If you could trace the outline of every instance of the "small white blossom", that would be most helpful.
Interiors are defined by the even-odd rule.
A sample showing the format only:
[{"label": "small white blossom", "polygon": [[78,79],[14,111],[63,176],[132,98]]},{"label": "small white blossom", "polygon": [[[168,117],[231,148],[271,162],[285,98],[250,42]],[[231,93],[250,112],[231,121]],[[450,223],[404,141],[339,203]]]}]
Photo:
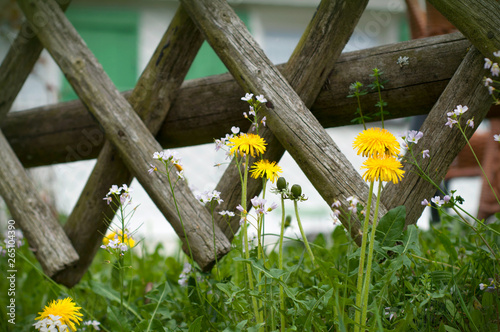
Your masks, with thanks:
[{"label": "small white blossom", "polygon": [[473,118],[466,121],[468,122],[466,123],[469,127],[474,128],[474,122]]},{"label": "small white blossom", "polygon": [[157,171],[157,167],[152,164],[150,164],[150,168],[148,169],[148,173],[151,174],[156,171]]},{"label": "small white blossom", "polygon": [[494,93],[492,92],[496,89],[492,86],[488,86],[488,90],[490,95]]},{"label": "small white blossom", "polygon": [[451,199],[452,198],[448,195],[446,195],[443,197],[443,201],[446,203],[448,203]]},{"label": "small white blossom", "polygon": [[246,93],[244,97],[241,98],[242,101],[249,101],[253,98],[253,94],[249,93]]},{"label": "small white blossom", "polygon": [[423,150],[422,152],[422,156],[425,160],[425,158],[429,158],[430,156],[428,148],[427,150]]},{"label": "small white blossom", "polygon": [[493,63],[489,58],[484,58],[485,63],[484,65],[484,69],[488,69],[491,68],[491,67]]},{"label": "small white blossom", "polygon": [[479,284],[480,290],[483,290],[487,288],[489,286],[487,284],[481,283]]},{"label": "small white blossom", "polygon": [[238,127],[233,126],[231,129],[231,132],[236,135],[237,134],[240,132],[240,128]]},{"label": "small white blossom", "polygon": [[112,194],[114,194],[119,195],[121,191],[121,188],[116,185],[112,185],[107,195],[108,196]]},{"label": "small white blossom", "polygon": [[500,68],[498,64],[499,63],[494,63],[491,68],[491,69],[492,76],[499,76],[500,72]]},{"label": "small white blossom", "polygon": [[176,171],[176,173],[179,179],[184,180],[185,178],[184,174],[184,170],[180,170],[182,171]]},{"label": "small white blossom", "polygon": [[266,200],[257,196],[256,196],[250,200],[252,205],[255,209],[258,215],[259,214],[267,214],[267,212],[265,209]]},{"label": "small white blossom", "polygon": [[450,127],[451,129],[452,127],[454,126],[452,125],[457,123],[457,121],[451,118],[448,118],[448,120],[445,124],[445,125]]},{"label": "small white blossom", "polygon": [[335,200],[332,204],[331,207],[334,208],[339,208],[341,206],[341,202],[339,200]]},{"label": "small white blossom", "polygon": [[266,125],[266,121],[267,119],[265,115],[261,120],[261,122],[265,127]]},{"label": "small white blossom", "polygon": [[100,324],[101,323],[96,320],[88,320],[90,321],[86,321],[82,322],[83,325],[88,326],[92,326],[94,330],[100,331],[101,330],[99,326]]},{"label": "small white blossom", "polygon": [[163,153],[162,151],[160,152],[154,152],[153,157],[153,159],[162,160],[163,158]]},{"label": "small white blossom", "polygon": [[493,82],[494,81],[490,78],[486,78],[485,77],[484,82],[485,87],[491,86],[489,85],[492,84]]},{"label": "small white blossom", "polygon": [[432,198],[431,197],[431,202],[432,202],[438,206],[439,207],[446,203],[444,202],[446,201],[442,200],[440,196],[436,196]]},{"label": "small white blossom", "polygon": [[408,66],[409,64],[409,57],[407,56],[400,56],[397,61],[397,64],[402,68],[404,66]]},{"label": "small white blossom", "polygon": [[492,137],[494,137],[494,141],[500,141],[500,134],[496,134]]},{"label": "small white blossom", "polygon": [[417,144],[419,140],[423,137],[423,133],[420,131],[410,130],[409,132],[408,130],[406,137],[406,141],[409,143],[413,143]]},{"label": "small white blossom", "polygon": [[458,116],[463,114],[468,111],[468,107],[467,106],[457,105],[456,110],[455,108],[454,113]]},{"label": "small white blossom", "polygon": [[225,216],[227,215],[229,217],[234,217],[235,215],[235,213],[231,211],[225,210],[218,212],[220,215]]},{"label": "small white blossom", "polygon": [[493,52],[493,55],[496,57],[500,57],[500,49],[499,51]]},{"label": "small white blossom", "polygon": [[430,204],[427,199],[424,199],[421,203],[421,205],[426,206],[430,206]]},{"label": "small white blossom", "polygon": [[185,264],[184,262],[184,267],[182,272],[179,276],[179,278],[178,282],[180,286],[184,287],[188,285],[189,275],[192,271],[192,267],[190,263],[186,262]]},{"label": "small white blossom", "polygon": [[260,95],[256,97],[257,101],[259,101],[261,103],[266,103],[267,101],[267,99],[262,95]]}]

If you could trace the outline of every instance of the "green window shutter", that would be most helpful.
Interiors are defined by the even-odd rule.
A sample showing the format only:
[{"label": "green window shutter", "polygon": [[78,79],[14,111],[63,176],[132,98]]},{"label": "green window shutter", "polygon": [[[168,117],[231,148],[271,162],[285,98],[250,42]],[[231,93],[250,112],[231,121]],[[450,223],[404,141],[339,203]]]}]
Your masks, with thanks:
[{"label": "green window shutter", "polygon": [[406,41],[411,39],[411,33],[409,24],[408,20],[406,16],[402,17],[399,24],[399,41]]},{"label": "green window shutter", "polygon": [[[70,7],[67,13],[67,16],[87,45],[96,57],[109,77],[120,91],[131,89],[135,86],[137,78],[138,46],[138,28],[139,16],[137,12],[131,11],[124,11],[113,9],[90,8],[84,7]],[[61,91],[61,99],[65,101],[78,98],[66,79],[64,78]]]},{"label": "green window shutter", "polygon": [[[203,44],[194,60],[192,65],[186,76],[186,79],[191,79],[204,77],[212,75],[222,74],[229,71],[218,57],[206,40]],[[249,17],[248,12],[240,10],[236,10],[237,14],[247,27],[250,31],[249,24]]]}]

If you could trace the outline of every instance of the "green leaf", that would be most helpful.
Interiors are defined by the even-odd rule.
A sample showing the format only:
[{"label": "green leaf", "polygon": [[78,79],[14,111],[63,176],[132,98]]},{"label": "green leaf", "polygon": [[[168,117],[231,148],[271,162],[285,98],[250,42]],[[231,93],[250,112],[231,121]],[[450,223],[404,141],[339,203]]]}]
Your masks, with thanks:
[{"label": "green leaf", "polygon": [[134,331],[137,332],[142,332],[149,328],[152,331],[163,331],[165,330],[161,321],[157,319],[153,319],[152,321],[143,320],[135,327]]},{"label": "green leaf", "polygon": [[203,317],[204,316],[199,316],[192,322],[189,328],[189,331],[187,332],[200,332],[201,330],[201,324]]},{"label": "green leaf", "polygon": [[150,321],[149,322],[145,331],[148,332],[152,330],[155,331],[158,329],[154,328],[154,322],[158,320],[156,320],[154,319],[160,305],[167,293],[167,289],[171,290],[169,286],[168,281],[167,280],[164,284],[164,287],[160,297],[158,300],[158,302],[154,310]]},{"label": "green leaf", "polygon": [[121,311],[119,309],[115,307],[109,306],[107,309],[107,325],[114,331],[131,331],[131,327],[123,316],[119,311]]},{"label": "green leaf", "polygon": [[420,248],[418,242],[418,230],[416,226],[414,225],[409,225],[404,233],[403,240],[403,246],[404,246],[402,254],[406,253],[409,251],[413,251],[415,254],[420,255]]},{"label": "green leaf", "polygon": [[458,255],[455,248],[451,242],[448,236],[444,235],[441,231],[434,229],[433,229],[439,240],[452,260],[452,262],[457,262],[458,260]]},{"label": "green leaf", "polygon": [[[96,282],[91,282],[90,285],[92,289],[95,293],[104,297],[111,301],[113,301],[119,304],[120,302],[120,296],[119,292],[109,288],[109,287]],[[124,307],[138,318],[141,319],[140,315],[138,314],[136,310],[129,305],[125,300],[123,304]]]},{"label": "green leaf", "polygon": [[304,328],[307,332],[308,331],[311,329],[311,325],[313,317],[314,310],[315,310],[322,300],[323,299],[327,300],[328,299],[332,297],[333,293],[333,288],[332,288],[324,294],[314,303],[307,316],[307,317]]},{"label": "green leaf", "polygon": [[405,206],[398,206],[385,214],[380,220],[376,228],[376,232],[375,237],[381,246],[393,246],[396,241],[402,239],[403,230],[405,225],[406,211]]}]

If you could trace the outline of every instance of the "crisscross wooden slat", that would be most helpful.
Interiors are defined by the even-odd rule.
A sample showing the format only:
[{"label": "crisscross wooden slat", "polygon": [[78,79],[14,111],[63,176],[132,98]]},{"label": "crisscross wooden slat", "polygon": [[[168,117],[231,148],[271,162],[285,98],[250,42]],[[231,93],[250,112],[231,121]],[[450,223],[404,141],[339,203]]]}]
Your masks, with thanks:
[{"label": "crisscross wooden slat", "polygon": [[39,197],[33,184],[0,130],[0,194],[4,199],[18,227],[22,230],[29,244],[34,250],[36,256],[46,274],[50,277],[67,266],[73,264],[78,258],[77,254],[56,218],[50,209]]},{"label": "crisscross wooden slat", "polygon": [[[38,195],[35,187],[1,131],[0,132],[0,180],[0,194],[4,199],[19,228],[23,230],[24,234],[46,274],[52,276],[59,271],[77,260],[78,256],[55,216]],[[0,67],[0,123],[2,123],[39,56],[43,48],[39,41],[25,22]],[[65,10],[69,2],[63,6]]]},{"label": "crisscross wooden slat", "polygon": [[[140,78],[129,99],[130,104],[141,117],[152,133],[156,134],[164,120],[183,80],[203,41],[202,36],[185,11],[179,7],[162,39]],[[100,153],[95,166],[81,194],[75,207],[68,218],[64,228],[81,258],[74,266],[69,267],[57,275],[54,279],[67,286],[71,287],[79,281],[90,265],[101,244],[108,225],[103,222],[103,214],[109,220],[113,220],[114,212],[103,203],[102,199],[112,185],[125,183],[129,185],[133,177],[108,140]]]},{"label": "crisscross wooden slat", "polygon": [[[368,196],[368,186],[339,149],[325,130],[304,104],[282,75],[265,55],[241,21],[225,1],[219,0],[182,0],[181,2],[193,19],[203,32],[207,40],[240,85],[248,91],[264,94],[268,100],[265,113],[270,127],[274,134],[294,159],[329,206],[339,198],[347,211],[346,198],[354,194],[364,202]],[[354,238],[359,242],[360,222],[352,218],[350,228]],[[341,6],[348,6],[353,1],[343,1]],[[379,210],[381,215],[385,214],[386,210],[382,205]]]},{"label": "crisscross wooden slat", "polygon": [[[311,106],[319,93],[321,88],[324,84],[325,80],[333,69],[335,63],[348,40],[367,4],[367,1],[351,1],[346,5],[345,1],[329,1],[322,1],[291,57],[283,70],[283,74],[298,95],[304,102],[307,108]],[[218,190],[225,194],[226,199],[223,203],[222,209],[230,209],[241,201],[241,185],[239,179],[239,173],[234,159],[223,175],[217,187]],[[268,144],[263,158],[273,161],[278,161],[286,151],[267,126],[261,129],[260,134]],[[239,217],[231,218],[230,223],[219,215],[216,221],[229,239],[239,230]],[[249,181],[247,191],[247,196],[249,200],[260,193],[262,189],[262,181]]]},{"label": "crisscross wooden slat", "polygon": [[[0,67],[0,123],[2,123],[28,76],[31,72],[44,47],[36,36],[36,31],[31,28],[26,21],[21,26],[20,31],[11,46]],[[69,5],[71,0],[61,1],[61,10],[65,11]]]},{"label": "crisscross wooden slat", "polygon": [[[469,119],[473,118],[476,126],[474,129],[467,127],[465,134],[470,138],[489,110],[491,105],[491,98],[482,81],[484,76],[483,63],[483,57],[479,51],[473,47],[468,53],[452,79],[431,111],[420,130],[425,134],[415,147],[415,153],[420,162],[421,166],[435,183],[439,183],[443,180],[450,165],[466,143],[460,131],[456,128],[451,129],[445,126],[447,119],[446,113],[451,111],[458,105],[467,105],[470,110],[462,115],[462,126]],[[435,187],[420,176],[415,166],[407,163],[404,165],[405,176],[399,185],[390,183],[385,187],[380,200],[390,209],[400,205],[406,205],[406,225],[415,224],[425,207],[419,203],[425,199],[430,200],[436,191]],[[421,159],[421,153],[425,148],[430,150],[431,158]]]},{"label": "crisscross wooden slat", "polygon": [[[214,255],[214,242],[210,214],[198,203],[185,183],[181,181],[177,182],[175,190],[176,205],[168,186],[167,175],[158,172],[148,175],[146,167],[152,159],[153,152],[163,149],[129,104],[119,93],[87,47],[54,1],[20,0],[19,4],[29,22],[33,25],[34,15],[46,16],[46,24],[38,29],[38,37],[42,42],[66,76],[76,93],[103,127],[107,137],[117,149],[123,161],[135,175],[173,227],[183,242],[189,241],[194,259],[203,267],[215,260]],[[219,255],[229,251],[230,244],[219,228],[215,227],[216,248]],[[177,206],[179,206],[181,218],[177,213]],[[184,234],[183,227],[186,231],[187,239]]]}]

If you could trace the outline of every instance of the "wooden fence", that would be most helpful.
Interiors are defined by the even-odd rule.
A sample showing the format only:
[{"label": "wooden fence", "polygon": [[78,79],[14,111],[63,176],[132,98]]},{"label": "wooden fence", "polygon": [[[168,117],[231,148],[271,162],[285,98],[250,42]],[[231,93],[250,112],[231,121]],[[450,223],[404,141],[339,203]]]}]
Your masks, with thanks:
[{"label": "wooden fence", "polygon": [[[490,110],[491,100],[483,84],[483,58],[500,49],[500,6],[495,0],[435,0],[429,1],[465,35],[455,34],[396,44],[340,55],[369,0],[323,0],[288,62],[281,66],[273,65],[225,0],[181,0],[180,7],[133,91],[120,94],[63,13],[70,1],[18,0],[27,19],[0,68],[0,193],[29,242],[46,274],[58,282],[71,287],[79,281],[91,263],[106,231],[103,214],[111,219],[114,213],[101,201],[111,185],[131,182],[136,177],[185,244],[186,242],[165,176],[157,172],[151,176],[145,171],[154,151],[209,142],[225,134],[229,124],[241,124],[242,105],[237,103],[244,91],[264,94],[268,101],[265,112],[269,124],[261,134],[269,144],[264,158],[278,161],[287,149],[328,205],[354,194],[365,203],[369,188],[323,128],[349,124],[355,106],[346,98],[348,85],[375,67],[383,69],[388,82],[383,96],[391,105],[393,118],[429,113],[423,127],[424,137],[421,146],[433,146],[434,158],[426,159],[424,167],[435,181],[440,181],[454,158],[466,143],[457,129],[444,128],[447,112],[459,104],[468,105],[471,111],[464,115],[479,124]],[[66,225],[61,226],[38,196],[23,167],[72,161],[76,159],[97,158],[97,162]],[[175,191],[194,257],[202,269],[210,269],[215,260],[214,251],[220,258],[229,251],[232,237],[239,227],[239,216],[228,224],[221,218],[216,220],[215,246],[209,210],[198,203],[187,186],[179,181]],[[47,49],[61,69],[81,100],[6,115],[43,48]],[[411,165],[405,165],[406,176],[399,185],[388,184],[382,193],[380,214],[398,205],[406,205],[408,225],[415,223],[422,211],[421,200],[432,195],[435,189],[413,173]],[[185,75],[205,38],[231,73],[183,83]],[[227,169],[216,189],[224,193],[223,209],[232,210],[241,201],[239,177],[233,162]],[[68,148],[77,151],[84,130],[104,139],[97,139],[88,153],[68,156]],[[359,220],[341,221],[358,242],[361,235]],[[248,190],[249,199],[262,191],[260,181],[253,181]],[[401,67],[395,63],[400,56],[409,56],[409,65]],[[372,106],[375,95],[365,97],[364,103]]]}]

